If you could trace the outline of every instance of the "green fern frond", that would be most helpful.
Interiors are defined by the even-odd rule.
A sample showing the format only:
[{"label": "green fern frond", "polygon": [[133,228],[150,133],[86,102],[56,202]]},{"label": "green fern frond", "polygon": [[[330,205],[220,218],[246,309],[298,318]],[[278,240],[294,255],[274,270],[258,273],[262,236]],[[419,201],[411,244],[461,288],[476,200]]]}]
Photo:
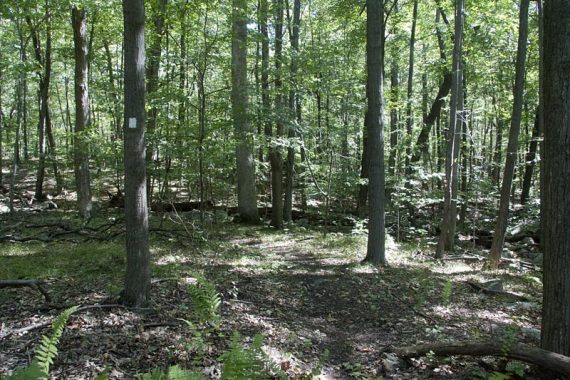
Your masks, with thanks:
[{"label": "green fern frond", "polygon": [[37,380],[49,378],[49,373],[50,367],[53,363],[58,351],[57,346],[66,324],[71,315],[78,310],[79,306],[74,306],[65,310],[60,314],[56,318],[52,323],[53,332],[49,337],[44,335],[41,337],[41,341],[39,345],[36,349],[36,353],[31,364],[27,367],[16,370],[12,375],[7,378],[10,380]]},{"label": "green fern frond", "polygon": [[142,375],[137,377],[140,380],[205,380],[205,377],[199,372],[195,370],[189,370],[183,369],[178,366],[171,366],[168,370],[164,371],[158,369]]},{"label": "green fern frond", "polygon": [[219,313],[219,311],[222,301],[220,296],[216,289],[215,285],[206,279],[206,278],[198,273],[195,277],[198,283],[189,287],[188,290],[192,304],[192,308],[191,319],[197,323],[202,324],[209,324],[215,328],[218,328],[221,320]]},{"label": "green fern frond", "polygon": [[230,343],[230,350],[222,355],[219,360],[223,362],[221,380],[244,379],[269,379],[274,377],[279,378],[287,378],[283,372],[265,353],[262,348],[263,344],[263,337],[259,334],[255,336],[249,348],[244,348],[240,338],[239,333],[235,332],[232,336]]},{"label": "green fern frond", "polygon": [[38,367],[46,377],[49,373],[49,369],[58,353],[57,346],[66,324],[71,315],[76,312],[79,306],[74,306],[65,310],[53,321],[52,326],[53,331],[50,337],[46,336],[42,336],[40,345],[36,349],[34,360]]}]

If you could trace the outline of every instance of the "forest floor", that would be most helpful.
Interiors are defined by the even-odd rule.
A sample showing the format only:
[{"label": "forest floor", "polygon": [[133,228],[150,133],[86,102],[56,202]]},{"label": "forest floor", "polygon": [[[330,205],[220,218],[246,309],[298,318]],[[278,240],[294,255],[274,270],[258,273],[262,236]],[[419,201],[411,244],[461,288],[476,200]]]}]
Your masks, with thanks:
[{"label": "forest floor", "polygon": [[[218,379],[222,370],[220,356],[229,350],[231,334],[238,331],[246,347],[257,333],[263,335],[263,350],[282,376],[290,378],[351,379],[426,379],[430,378],[469,379],[537,377],[528,365],[490,357],[476,358],[459,357],[400,360],[391,353],[395,348],[427,342],[491,341],[514,341],[536,345],[540,337],[541,275],[539,268],[515,259],[505,262],[498,271],[482,271],[484,251],[466,243],[460,249],[460,256],[437,261],[432,258],[430,239],[400,244],[388,238],[387,251],[390,267],[382,268],[359,264],[365,254],[366,236],[361,230],[346,226],[324,232],[322,227],[293,225],[280,232],[263,225],[252,227],[216,219],[215,214],[200,227],[195,213],[153,215],[151,219],[151,249],[153,265],[152,305],[146,310],[130,310],[115,304],[122,286],[124,263],[122,210],[103,207],[86,227],[81,225],[74,212],[60,209],[0,215],[0,279],[43,279],[49,302],[33,287],[0,289],[0,377],[29,362],[42,335],[50,335],[50,321],[70,305],[88,306],[71,316],[58,346],[59,353],[50,371],[55,379],[90,379],[105,371],[111,379],[133,378],[150,370],[174,365],[198,369],[208,378]],[[189,291],[200,273],[214,285],[221,298],[219,329],[197,329],[182,320],[192,320],[194,308]],[[495,295],[477,291],[469,283],[484,284],[497,279],[505,292]]]}]

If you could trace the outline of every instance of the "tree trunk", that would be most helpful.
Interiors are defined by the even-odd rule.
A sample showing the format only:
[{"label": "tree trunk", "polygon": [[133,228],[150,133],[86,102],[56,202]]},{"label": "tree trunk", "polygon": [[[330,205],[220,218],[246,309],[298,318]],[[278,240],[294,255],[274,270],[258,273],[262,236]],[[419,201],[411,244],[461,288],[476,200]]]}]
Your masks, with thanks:
[{"label": "tree trunk", "polygon": [[250,125],[248,116],[247,73],[247,0],[232,0],[232,89],[231,94],[233,119],[236,136],[236,155],[238,186],[238,208],[240,216],[243,222],[255,224],[259,223],[259,218],[256,198],[255,175],[255,159],[253,153],[253,131]]},{"label": "tree trunk", "polygon": [[74,35],[75,61],[75,116],[76,114],[74,137],[74,164],[78,207],[80,215],[85,219],[89,218],[91,214],[92,205],[90,184],[89,161],[89,145],[86,136],[86,130],[90,125],[90,113],[88,77],[87,24],[85,10],[72,7],[72,23]]},{"label": "tree trunk", "polygon": [[522,205],[526,204],[529,196],[532,183],[533,175],[536,164],[537,153],[538,147],[538,140],[541,133],[539,129],[539,110],[537,110],[530,143],[528,151],[525,157],[525,170],[523,179],[523,183],[521,193],[521,197],[520,201]]},{"label": "tree trunk", "polygon": [[391,97],[390,108],[390,150],[388,164],[388,171],[391,176],[394,176],[396,172],[397,162],[397,149],[399,137],[398,124],[398,109],[397,105],[399,96],[399,69],[396,57],[392,58],[390,72],[390,93]]},{"label": "tree trunk", "polygon": [[46,19],[46,37],[45,58],[42,54],[39,33],[29,16],[26,16],[26,21],[30,28],[31,32],[35,56],[37,63],[44,69],[42,74],[39,73],[39,91],[40,101],[38,125],[38,153],[39,157],[37,169],[34,198],[39,201],[46,199],[43,190],[43,185],[45,174],[46,150],[46,136],[47,126],[49,122],[49,89],[51,74],[51,19],[47,0],[46,1],[45,17]]},{"label": "tree trunk", "polygon": [[379,265],[386,265],[385,250],[385,233],[384,206],[385,194],[383,120],[384,107],[383,92],[383,56],[384,4],[383,0],[367,0],[367,39],[366,48],[367,56],[366,60],[367,70],[367,99],[368,103],[367,112],[367,128],[369,144],[369,152],[375,152],[369,156],[369,189],[368,193],[369,211],[367,254],[364,261]]},{"label": "tree trunk", "polygon": [[[3,184],[3,176],[2,172],[3,166],[3,141],[4,121],[4,117],[5,117],[2,109],[2,105],[3,85],[2,87],[3,79],[3,74],[1,68],[0,69],[0,188]],[[2,59],[2,55],[0,53],[0,60]]]},{"label": "tree trunk", "polygon": [[452,251],[454,247],[455,230],[457,221],[458,163],[460,144],[462,113],[462,76],[462,56],[464,13],[464,0],[456,0],[455,21],[455,31],[453,61],[451,95],[447,153],[446,160],[446,182],[444,192],[444,208],[441,226],[441,232],[435,254],[436,258],[441,258],[446,251]]},{"label": "tree trunk", "polygon": [[[283,227],[283,162],[281,149],[277,143],[271,139],[275,137],[282,137],[283,133],[283,123],[281,114],[277,114],[276,136],[273,136],[272,125],[270,120],[266,121],[265,130],[265,134],[270,139],[270,156],[272,191],[272,204],[271,225],[279,229]],[[276,94],[275,103],[275,108],[280,110],[283,106],[282,81],[281,77],[282,61],[283,14],[283,0],[276,0],[274,3],[275,19],[275,90]],[[270,105],[269,94],[268,72],[269,52],[269,43],[267,31],[267,0],[261,0],[261,24],[262,33],[264,37],[262,49],[262,58],[265,64],[266,69],[262,69],[263,73],[262,80],[265,95],[264,108],[269,112]]]},{"label": "tree trunk", "polygon": [[554,0],[545,2],[544,11],[544,152],[544,221],[544,280],[541,347],[569,357],[570,352],[570,235],[567,230],[570,225],[570,200],[568,183],[570,183],[570,157],[569,153],[570,141],[570,69],[569,65],[570,49],[570,2],[566,0]]},{"label": "tree trunk", "polygon": [[125,284],[121,300],[124,304],[135,307],[145,307],[150,302],[150,258],[148,236],[148,213],[146,183],[145,150],[144,128],[145,124],[145,51],[144,28],[144,0],[123,0],[124,30],[124,105],[124,133],[125,191],[125,210],[127,265],[126,271]]},{"label": "tree trunk", "polygon": [[357,215],[362,218],[366,217],[367,211],[366,207],[368,198],[368,192],[369,184],[368,184],[370,165],[369,147],[368,132],[367,130],[368,126],[368,112],[366,112],[364,120],[364,126],[362,142],[362,146],[361,169],[360,176],[361,182],[358,189],[357,208]]},{"label": "tree trunk", "polygon": [[488,258],[488,264],[490,268],[496,269],[501,257],[507,227],[510,201],[510,195],[518,152],[518,140],[520,132],[520,126],[523,108],[524,81],[527,46],[528,24],[528,16],[529,0],[521,0],[519,24],[519,33],[516,65],[515,84],[513,92],[514,99],[513,108],[506,159],[500,198],[500,204],[494,233],[492,246]]},{"label": "tree trunk", "polygon": [[411,175],[412,171],[410,165],[410,161],[412,153],[412,145],[411,143],[413,135],[413,108],[412,106],[413,90],[414,62],[414,58],[416,35],[418,0],[414,0],[413,7],[412,22],[412,26],[410,38],[408,75],[407,88],[406,111],[406,130],[407,134],[406,141],[409,141],[406,145],[405,169],[407,175]]},{"label": "tree trunk", "polygon": [[[297,137],[297,128],[301,121],[301,106],[297,86],[297,79],[299,46],[300,24],[300,12],[301,4],[300,0],[294,0],[293,13],[293,21],[291,29],[291,45],[292,55],[290,68],[292,81],[292,88],[289,93],[289,107],[291,111],[292,117],[296,122],[289,123],[288,136],[291,139]],[[287,151],[287,157],[283,214],[284,221],[288,222],[292,220],[293,195],[293,189],[295,173],[295,156],[296,150],[294,146],[290,146]]]},{"label": "tree trunk", "polygon": [[156,144],[157,139],[155,135],[157,124],[158,109],[156,106],[157,101],[153,98],[159,87],[159,70],[160,66],[162,38],[164,34],[165,17],[167,4],[168,0],[156,0],[156,9],[153,9],[154,13],[153,18],[154,29],[152,34],[153,40],[150,51],[146,73],[146,89],[150,102],[149,109],[147,113],[146,134],[147,145],[146,154],[147,178],[147,199],[149,203],[152,202],[152,196],[154,185],[154,179],[156,167],[154,160]]}]

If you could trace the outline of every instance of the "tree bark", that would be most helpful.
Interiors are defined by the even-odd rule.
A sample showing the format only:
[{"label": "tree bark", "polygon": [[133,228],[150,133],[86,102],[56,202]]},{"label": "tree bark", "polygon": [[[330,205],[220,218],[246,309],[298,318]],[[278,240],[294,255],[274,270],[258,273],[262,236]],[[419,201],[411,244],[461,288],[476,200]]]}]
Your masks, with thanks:
[{"label": "tree bark", "polygon": [[538,139],[542,132],[539,129],[539,115],[540,111],[537,110],[534,124],[531,139],[529,146],[528,151],[525,156],[525,169],[522,188],[520,201],[523,206],[527,203],[530,194],[530,190],[532,186],[532,182],[534,170],[536,163],[537,154],[538,146]]},{"label": "tree bark", "polygon": [[398,109],[397,105],[399,96],[399,70],[398,63],[396,58],[392,58],[390,70],[390,93],[391,97],[390,108],[390,150],[388,164],[388,171],[391,176],[394,176],[396,172],[397,162],[397,150],[399,137],[398,124]]},{"label": "tree bark", "polygon": [[247,73],[247,0],[232,0],[232,89],[231,94],[233,119],[236,136],[236,155],[238,186],[238,207],[240,216],[243,222],[254,224],[259,223],[259,218],[256,200],[255,173],[255,159],[253,153],[253,131],[249,122],[248,112]]},{"label": "tree bark", "polygon": [[386,265],[385,248],[385,228],[384,211],[385,191],[383,117],[384,110],[383,89],[383,76],[384,0],[367,0],[367,37],[366,48],[367,56],[366,60],[367,70],[367,99],[368,103],[367,112],[367,127],[369,146],[369,152],[375,152],[369,156],[369,187],[368,191],[369,213],[367,253],[364,261],[379,265]]},{"label": "tree bark", "polygon": [[411,143],[413,135],[413,109],[412,105],[413,91],[414,59],[416,36],[417,13],[418,5],[418,0],[414,0],[412,18],[412,25],[409,48],[409,58],[408,75],[407,88],[406,111],[406,129],[407,135],[406,139],[408,142],[406,146],[405,168],[407,176],[411,174],[412,170],[410,166],[410,161],[412,154],[412,145]]},{"label": "tree bark", "polygon": [[78,207],[80,215],[85,219],[89,218],[91,214],[92,204],[90,184],[89,161],[89,146],[86,134],[86,130],[90,125],[90,114],[88,74],[87,20],[85,10],[72,7],[72,23],[74,36],[75,58],[75,116],[76,114],[74,137],[74,164]]},{"label": "tree bark", "polygon": [[528,29],[528,16],[529,0],[521,0],[520,6],[519,29],[518,45],[516,63],[515,84],[513,92],[514,100],[506,159],[500,198],[500,202],[492,245],[488,258],[488,266],[493,269],[497,268],[502,253],[508,220],[510,201],[510,195],[518,152],[518,143],[523,107],[524,84]]},{"label": "tree bark", "polygon": [[544,4],[544,152],[544,221],[544,280],[541,346],[545,349],[564,355],[570,355],[570,235],[567,230],[570,225],[570,195],[569,191],[570,175],[570,59],[570,2],[566,0],[550,0]]},{"label": "tree bark", "polygon": [[444,192],[444,208],[441,226],[441,232],[435,254],[436,258],[442,258],[446,251],[452,251],[454,246],[457,212],[458,174],[458,161],[460,146],[461,127],[462,117],[462,92],[462,56],[464,13],[464,0],[456,0],[455,21],[455,31],[453,61],[449,128],[446,164],[446,182]]},{"label": "tree bark", "polygon": [[[297,136],[297,128],[301,121],[301,106],[297,86],[297,79],[299,46],[300,24],[300,12],[301,4],[300,0],[294,0],[293,13],[293,21],[291,29],[291,48],[292,54],[290,70],[292,81],[292,88],[289,93],[289,106],[292,115],[291,119],[296,121],[289,124],[288,131],[288,137],[291,139]],[[293,194],[293,189],[295,173],[295,158],[296,150],[294,146],[289,146],[287,152],[286,174],[285,183],[285,191],[283,211],[283,218],[286,223],[292,220]]]},{"label": "tree bark", "polygon": [[149,203],[152,202],[152,196],[154,185],[153,179],[156,166],[154,159],[156,144],[156,135],[158,109],[156,105],[157,101],[153,98],[159,87],[159,72],[162,47],[162,40],[165,30],[165,17],[168,0],[156,0],[154,7],[153,23],[154,27],[152,35],[153,39],[148,58],[148,66],[146,72],[146,89],[148,96],[151,100],[147,114],[146,132],[147,148],[146,152],[147,180],[147,198]]},{"label": "tree bark", "polygon": [[49,121],[49,89],[51,74],[51,45],[52,41],[51,34],[51,19],[47,0],[46,1],[45,17],[46,19],[46,39],[45,56],[42,55],[39,33],[36,26],[34,26],[30,17],[26,15],[26,21],[31,31],[35,57],[40,67],[43,67],[43,72],[39,72],[39,87],[40,101],[38,125],[38,153],[39,157],[36,175],[35,192],[34,196],[36,200],[41,201],[46,198],[43,189],[43,185],[45,174],[46,150],[46,132]]},{"label": "tree bark", "polygon": [[498,342],[486,342],[480,343],[466,342],[451,344],[426,344],[400,348],[395,351],[398,355],[406,357],[417,357],[426,355],[431,352],[437,356],[450,356],[457,355],[480,356],[493,356],[506,357],[510,359],[518,360],[537,365],[545,369],[555,371],[566,376],[570,376],[570,358],[553,352],[527,345],[519,344],[509,345]]},{"label": "tree bark", "polygon": [[123,304],[135,307],[145,307],[150,302],[150,258],[148,236],[148,213],[146,183],[145,150],[144,128],[145,124],[145,51],[144,28],[144,0],[123,0],[124,32],[124,63],[125,67],[124,86],[124,132],[125,192],[125,210],[127,265],[126,271],[125,284],[121,299]]},{"label": "tree bark", "polygon": [[[276,136],[273,135],[272,121],[267,118],[265,126],[265,134],[269,141],[269,153],[271,172],[272,206],[271,225],[280,230],[283,226],[283,160],[280,146],[272,139],[281,137],[283,133],[283,122],[280,114],[277,114]],[[283,13],[283,0],[277,0],[274,3],[275,23],[275,108],[280,109],[283,105],[282,82],[281,76],[282,62]],[[267,0],[260,0],[260,13],[261,31],[263,36],[262,53],[262,85],[264,109],[267,115],[270,110],[269,85],[268,75],[269,65],[269,40],[267,27],[268,9]]]}]

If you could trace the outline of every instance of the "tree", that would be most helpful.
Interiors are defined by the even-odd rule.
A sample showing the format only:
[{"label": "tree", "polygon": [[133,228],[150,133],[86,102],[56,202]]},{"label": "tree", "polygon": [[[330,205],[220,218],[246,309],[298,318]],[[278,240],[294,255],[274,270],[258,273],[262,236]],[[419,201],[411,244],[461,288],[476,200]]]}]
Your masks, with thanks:
[{"label": "tree", "polygon": [[135,307],[143,307],[147,305],[150,299],[150,257],[148,237],[148,213],[146,183],[145,148],[144,130],[145,122],[145,51],[144,28],[144,0],[123,0],[124,32],[124,59],[125,63],[124,86],[124,151],[125,173],[125,211],[127,264],[124,290],[121,299],[124,304]]},{"label": "tree", "polygon": [[[269,146],[269,156],[271,171],[271,198],[272,202],[271,225],[280,230],[283,226],[283,187],[282,183],[283,171],[283,161],[280,147],[272,140],[274,136],[272,124],[272,120],[267,116],[270,112],[269,77],[269,47],[268,22],[268,0],[260,0],[259,14],[260,30],[263,38],[261,48],[262,52],[262,71],[261,75],[262,99],[262,107],[265,114],[265,123],[264,130]],[[281,75],[282,61],[283,10],[283,5],[282,0],[277,0],[275,6],[275,98],[276,108],[282,107],[283,100]],[[281,136],[283,132],[283,124],[279,115],[277,115],[277,136]]]},{"label": "tree", "polygon": [[[161,45],[165,27],[165,16],[168,0],[157,0],[152,2],[154,14],[153,19],[154,29],[152,34],[153,40],[150,50],[148,66],[146,72],[147,94],[151,97],[155,96],[159,88],[159,76],[160,62],[162,50]],[[152,197],[154,185],[153,181],[154,157],[159,154],[156,150],[155,136],[157,125],[158,109],[156,105],[157,101],[151,98],[151,104],[147,114],[147,143],[148,145],[146,154],[147,170],[152,170],[147,179],[147,192],[148,202],[152,201]]]},{"label": "tree", "polygon": [[87,141],[86,134],[90,124],[90,113],[88,75],[88,59],[87,30],[86,11],[73,6],[72,11],[72,23],[74,38],[75,62],[75,110],[74,157],[74,165],[77,195],[78,208],[81,216],[86,219],[90,217],[92,206],[90,183],[89,164],[89,147]]},{"label": "tree", "polygon": [[231,93],[232,111],[236,140],[236,156],[238,187],[238,211],[243,222],[255,224],[260,222],[257,208],[255,178],[255,161],[253,153],[253,131],[249,121],[248,113],[247,70],[247,0],[232,0],[232,89]]},{"label": "tree", "polygon": [[413,111],[412,107],[414,67],[414,57],[416,37],[416,31],[418,7],[418,0],[414,0],[413,5],[412,26],[409,47],[409,55],[408,78],[407,88],[406,111],[406,130],[407,134],[406,141],[408,141],[406,149],[405,165],[407,175],[411,174],[410,160],[412,155],[412,144],[411,144],[413,133]]},{"label": "tree", "polygon": [[46,53],[42,54],[40,35],[38,31],[39,25],[34,25],[30,16],[26,16],[26,22],[31,30],[34,52],[36,60],[39,66],[43,68],[43,72],[38,72],[40,101],[38,125],[38,148],[39,158],[36,176],[35,193],[34,197],[40,201],[45,199],[45,195],[43,189],[45,173],[46,149],[46,140],[45,136],[47,132],[48,126],[51,122],[49,114],[49,90],[51,75],[51,68],[52,64],[51,55],[52,36],[51,31],[51,17],[47,0],[45,6],[46,37],[45,52]]},{"label": "tree", "polygon": [[505,237],[508,219],[511,190],[517,157],[518,149],[518,142],[520,131],[520,126],[522,115],[526,54],[527,50],[528,20],[528,16],[529,0],[521,0],[518,45],[516,63],[515,85],[513,91],[514,99],[508,145],[502,185],[501,190],[500,203],[492,245],[488,258],[488,264],[490,268],[497,268],[502,253]]},{"label": "tree", "polygon": [[542,199],[544,203],[544,218],[543,222],[544,234],[544,278],[541,341],[542,348],[568,356],[570,355],[570,237],[568,230],[570,223],[570,199],[568,188],[570,181],[570,107],[570,72],[568,64],[570,53],[570,24],[568,20],[570,13],[570,0],[550,0],[544,4],[544,151],[544,193]]},{"label": "tree", "polygon": [[436,257],[441,258],[445,251],[450,251],[454,248],[455,231],[457,220],[457,207],[459,154],[462,119],[463,99],[463,88],[462,57],[464,14],[464,0],[456,0],[455,15],[455,24],[452,79],[450,107],[450,119],[448,135],[448,141],[446,161],[446,181],[444,199],[444,206],[443,217],[441,225],[441,231],[436,251]]},{"label": "tree", "polygon": [[[289,107],[292,114],[290,120],[288,130],[288,137],[291,139],[296,137],[298,125],[294,124],[301,124],[301,104],[297,86],[297,77],[299,54],[300,15],[301,5],[301,0],[294,0],[293,9],[293,16],[292,25],[290,25],[291,52],[292,54],[290,70],[292,81],[291,88],[289,94]],[[292,221],[293,196],[293,189],[295,173],[295,159],[296,149],[292,144],[287,150],[286,172],[285,185],[285,191],[283,213],[283,217],[286,222]]]},{"label": "tree", "polygon": [[366,64],[368,72],[367,77],[367,129],[369,149],[369,186],[368,191],[369,213],[367,253],[364,261],[379,265],[386,265],[385,250],[384,189],[385,185],[384,162],[384,144],[383,129],[384,125],[383,118],[384,109],[383,90],[383,41],[384,7],[383,0],[366,0],[367,12],[366,51],[367,55]]}]

